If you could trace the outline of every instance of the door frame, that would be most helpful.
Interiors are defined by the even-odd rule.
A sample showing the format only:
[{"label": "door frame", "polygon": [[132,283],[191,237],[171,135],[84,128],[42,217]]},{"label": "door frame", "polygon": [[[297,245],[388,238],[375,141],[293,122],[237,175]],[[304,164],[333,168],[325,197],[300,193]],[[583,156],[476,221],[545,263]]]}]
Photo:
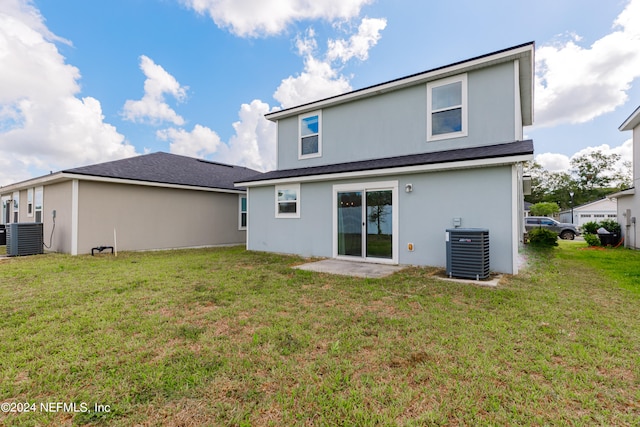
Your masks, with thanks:
[{"label": "door frame", "polygon": [[[333,185],[332,198],[332,218],[333,224],[332,231],[333,253],[333,258],[355,261],[390,264],[398,264],[399,242],[398,230],[399,232],[398,215],[399,210],[398,201],[398,180],[393,181],[380,181],[364,182],[345,184],[339,184]],[[369,257],[366,256],[366,247],[363,245],[363,253],[361,257],[355,256],[338,255],[338,213],[337,198],[339,192],[349,192],[360,191],[363,195],[363,204],[366,205],[366,195],[367,191],[376,191],[379,190],[392,190],[392,259]],[[363,227],[363,233],[366,233],[366,227]]]}]

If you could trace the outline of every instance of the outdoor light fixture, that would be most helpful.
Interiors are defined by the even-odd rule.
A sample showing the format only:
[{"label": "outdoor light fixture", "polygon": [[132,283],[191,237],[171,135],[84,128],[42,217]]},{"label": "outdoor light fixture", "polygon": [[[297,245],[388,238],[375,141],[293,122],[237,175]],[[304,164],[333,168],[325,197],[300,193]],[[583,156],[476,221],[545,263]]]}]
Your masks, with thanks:
[{"label": "outdoor light fixture", "polygon": [[411,183],[409,183],[405,185],[405,192],[409,193],[413,191],[413,187]]},{"label": "outdoor light fixture", "polygon": [[571,200],[570,199],[571,209],[571,222],[573,225],[574,221],[574,217],[573,202],[573,197],[575,193],[572,191],[569,192],[569,193]]}]

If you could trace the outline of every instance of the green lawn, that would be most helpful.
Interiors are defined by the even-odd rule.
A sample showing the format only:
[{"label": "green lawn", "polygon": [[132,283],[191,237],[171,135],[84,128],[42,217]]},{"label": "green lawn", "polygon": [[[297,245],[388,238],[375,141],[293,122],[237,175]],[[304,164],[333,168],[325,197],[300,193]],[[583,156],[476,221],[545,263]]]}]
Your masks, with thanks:
[{"label": "green lawn", "polygon": [[[618,425],[638,425],[640,418],[640,253],[626,250],[582,250],[584,243],[564,242],[550,253],[528,253],[530,267],[518,277],[505,277],[497,289],[454,283],[434,279],[436,269],[410,268],[384,279],[346,278],[291,269],[301,258],[246,252],[240,247],[76,257],[55,254],[0,260],[0,405],[0,426],[62,425],[169,426],[234,425],[261,426],[306,425]],[[34,404],[27,413],[6,413],[24,403]]]}]

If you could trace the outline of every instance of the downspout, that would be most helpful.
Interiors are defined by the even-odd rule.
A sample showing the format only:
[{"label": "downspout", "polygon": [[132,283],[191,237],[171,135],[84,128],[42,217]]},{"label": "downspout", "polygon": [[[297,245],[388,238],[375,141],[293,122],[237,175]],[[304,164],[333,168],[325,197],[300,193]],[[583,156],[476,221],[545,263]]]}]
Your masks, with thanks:
[{"label": "downspout", "polygon": [[72,180],[71,220],[71,255],[78,255],[78,225],[79,215],[78,210],[79,202],[78,204],[79,182],[77,179]]}]

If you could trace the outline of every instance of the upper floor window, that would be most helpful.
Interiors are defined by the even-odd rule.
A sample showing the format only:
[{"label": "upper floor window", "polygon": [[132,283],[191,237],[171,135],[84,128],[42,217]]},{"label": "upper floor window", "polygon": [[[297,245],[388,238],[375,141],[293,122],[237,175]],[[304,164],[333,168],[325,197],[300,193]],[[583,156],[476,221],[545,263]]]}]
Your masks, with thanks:
[{"label": "upper floor window", "polygon": [[276,186],[276,207],[275,216],[278,218],[300,218],[300,184],[292,184],[290,185],[286,185]]},{"label": "upper floor window", "polygon": [[461,75],[427,83],[427,141],[431,141],[466,136],[467,134],[467,117],[468,113],[467,100],[467,74]]},{"label": "upper floor window", "polygon": [[318,157],[322,155],[321,122],[321,112],[319,111],[314,112],[299,116],[299,159]]}]

